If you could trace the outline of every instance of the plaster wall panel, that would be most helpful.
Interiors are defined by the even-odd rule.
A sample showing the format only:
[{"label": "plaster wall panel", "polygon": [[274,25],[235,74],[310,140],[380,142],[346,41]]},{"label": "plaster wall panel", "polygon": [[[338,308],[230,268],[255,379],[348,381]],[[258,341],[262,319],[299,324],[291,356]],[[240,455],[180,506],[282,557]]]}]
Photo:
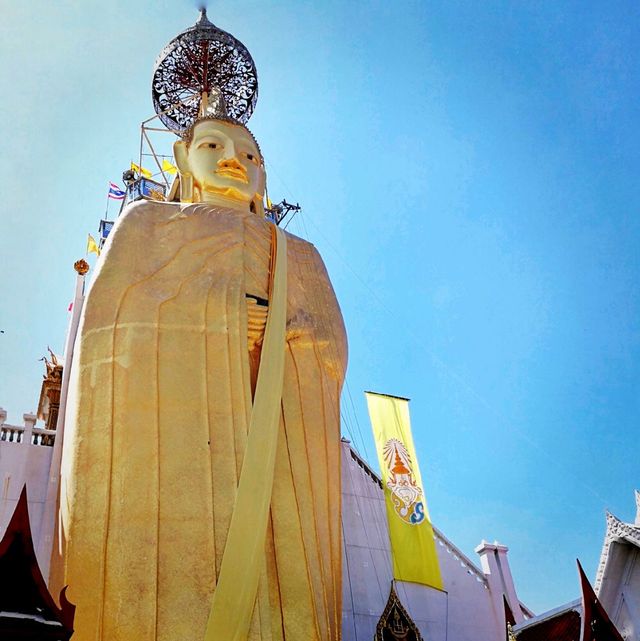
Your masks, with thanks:
[{"label": "plaster wall panel", "polygon": [[629,553],[624,575],[625,581],[625,587],[628,586],[628,590],[630,589],[632,593],[640,597],[640,551],[637,547],[628,552]]},{"label": "plaster wall panel", "polygon": [[342,620],[342,641],[357,641],[356,630],[353,614],[351,611],[347,612],[343,611]]},{"label": "plaster wall panel", "polygon": [[[618,531],[608,534],[611,539],[605,547],[606,559],[600,584],[599,597],[608,614],[618,629],[628,641],[640,641],[640,549],[636,543],[639,538],[639,528],[618,522]],[[620,533],[625,534],[625,538],[620,537]]]},{"label": "plaster wall panel", "polygon": [[375,564],[376,557],[369,548],[354,546],[347,546],[347,562],[351,586],[350,591],[353,602],[353,610],[355,615],[362,614],[380,617],[382,613],[387,600],[390,583],[390,577],[386,582]]},{"label": "plaster wall panel", "polygon": [[627,641],[636,641],[638,637],[637,636],[638,630],[630,609],[626,601],[623,596],[620,605],[620,607],[615,618],[615,625],[623,637]]},{"label": "plaster wall panel", "polygon": [[379,616],[355,614],[354,619],[356,634],[356,641],[373,641]]},{"label": "plaster wall panel", "polygon": [[389,537],[385,510],[383,502],[377,499],[355,495],[356,507],[362,520],[363,528],[365,532],[364,543],[368,547],[389,551]]},{"label": "plaster wall panel", "polygon": [[[21,442],[0,441],[0,538],[4,533],[14,511],[21,492],[26,483],[27,490],[29,517],[32,536],[36,549],[42,528],[42,520],[52,457],[53,447],[32,444],[32,430],[35,424],[35,415],[25,414],[25,426],[13,426],[2,422],[0,428],[5,439],[12,430],[21,430]],[[43,559],[38,559],[41,564]]]},{"label": "plaster wall panel", "polygon": [[367,546],[367,533],[356,495],[352,494],[350,495],[343,495],[342,500],[342,520],[345,545]]},{"label": "plaster wall panel", "polygon": [[449,595],[443,591],[417,584],[398,582],[396,588],[397,594],[424,638],[434,641],[445,641],[447,636],[448,610]]}]

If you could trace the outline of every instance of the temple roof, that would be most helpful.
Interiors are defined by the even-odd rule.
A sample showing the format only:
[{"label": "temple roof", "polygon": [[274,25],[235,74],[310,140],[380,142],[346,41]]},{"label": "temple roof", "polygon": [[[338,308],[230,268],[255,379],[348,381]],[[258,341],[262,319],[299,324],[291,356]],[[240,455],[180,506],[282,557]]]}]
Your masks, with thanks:
[{"label": "temple roof", "polygon": [[[598,598],[578,561],[577,562],[582,594],[581,599],[571,602],[553,610],[547,612],[519,625],[512,626],[511,630],[516,641],[623,641],[623,637]],[[506,618],[507,630],[509,630],[509,619],[508,612]]]},{"label": "temple roof", "polygon": [[513,631],[517,641],[579,641],[581,630],[581,610],[580,599],[527,621],[519,626],[514,626]]},{"label": "temple roof", "polygon": [[621,542],[640,547],[640,494],[636,489],[635,496],[637,511],[635,522],[634,524],[623,522],[611,513],[607,512],[606,517],[606,532],[594,586],[596,593],[600,595],[605,577],[606,569],[611,556],[613,544]]},{"label": "temple roof", "polygon": [[0,638],[6,638],[67,640],[73,632],[73,622],[75,607],[66,600],[64,588],[60,595],[61,609],[57,606],[48,590],[38,565],[33,545],[29,520],[26,486],[22,491],[14,512],[0,543]]}]

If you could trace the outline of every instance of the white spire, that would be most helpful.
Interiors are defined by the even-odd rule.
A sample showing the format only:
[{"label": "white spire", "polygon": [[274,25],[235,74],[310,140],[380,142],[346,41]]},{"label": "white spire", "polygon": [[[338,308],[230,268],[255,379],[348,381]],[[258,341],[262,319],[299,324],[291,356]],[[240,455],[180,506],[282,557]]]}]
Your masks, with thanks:
[{"label": "white spire", "polygon": [[640,526],[640,492],[639,490],[635,490],[636,512],[635,524],[636,526]]}]

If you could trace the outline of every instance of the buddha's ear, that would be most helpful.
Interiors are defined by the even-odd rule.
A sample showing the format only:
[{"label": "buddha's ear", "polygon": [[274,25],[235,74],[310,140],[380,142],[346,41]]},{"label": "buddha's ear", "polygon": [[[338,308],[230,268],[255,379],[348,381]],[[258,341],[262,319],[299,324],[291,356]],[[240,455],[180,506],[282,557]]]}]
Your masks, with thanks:
[{"label": "buddha's ear", "polygon": [[194,185],[188,162],[188,149],[186,144],[183,140],[175,141],[173,146],[174,158],[179,171],[180,202],[185,203],[190,203],[194,202]]},{"label": "buddha's ear", "polygon": [[174,158],[179,171],[182,174],[189,174],[190,170],[188,162],[188,150],[186,142],[181,140],[175,142],[173,146]]},{"label": "buddha's ear", "polygon": [[261,164],[260,170],[260,175],[258,184],[257,189],[257,193],[263,198],[266,190],[266,172],[264,164]]},{"label": "buddha's ear", "polygon": [[255,214],[256,214],[262,218],[266,217],[265,216],[265,212],[263,200],[263,196],[260,194],[256,194],[250,204],[250,211]]}]

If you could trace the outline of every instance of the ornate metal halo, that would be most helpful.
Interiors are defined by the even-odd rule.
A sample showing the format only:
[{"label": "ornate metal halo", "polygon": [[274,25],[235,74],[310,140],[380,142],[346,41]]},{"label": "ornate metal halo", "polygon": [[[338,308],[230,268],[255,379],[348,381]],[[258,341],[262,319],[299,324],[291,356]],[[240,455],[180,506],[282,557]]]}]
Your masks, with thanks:
[{"label": "ornate metal halo", "polygon": [[219,102],[221,111],[220,116],[229,118],[244,124],[249,120],[257,102],[258,90],[257,72],[253,59],[244,45],[230,34],[218,28],[207,19],[206,10],[202,9],[197,23],[181,33],[165,46],[155,63],[152,84],[152,96],[154,108],[160,119],[167,128],[177,133],[183,132],[190,127],[198,115],[202,93],[220,92],[222,98]]}]

